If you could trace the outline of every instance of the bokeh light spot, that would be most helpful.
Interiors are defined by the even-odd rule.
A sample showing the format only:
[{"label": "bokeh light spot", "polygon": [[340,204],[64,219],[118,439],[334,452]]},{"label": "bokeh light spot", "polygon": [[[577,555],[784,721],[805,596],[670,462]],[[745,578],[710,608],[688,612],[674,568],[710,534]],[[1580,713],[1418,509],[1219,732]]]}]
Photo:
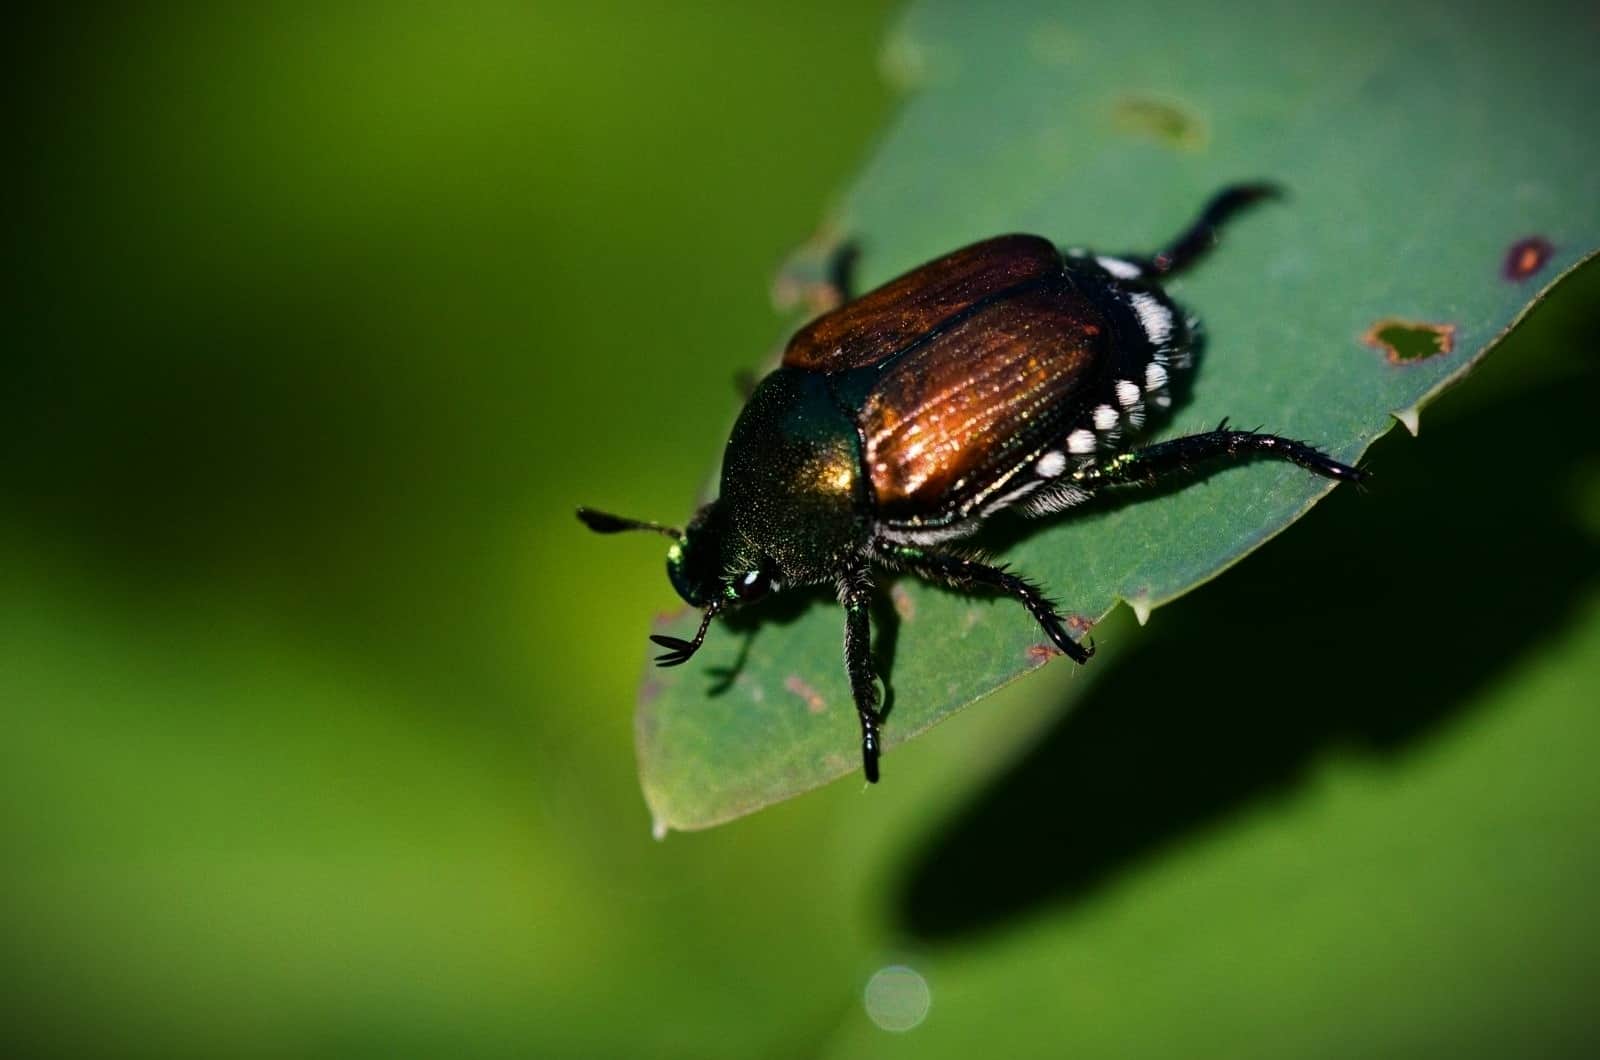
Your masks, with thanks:
[{"label": "bokeh light spot", "polygon": [[880,969],[871,976],[864,990],[863,1003],[868,1016],[879,1028],[898,1033],[910,1031],[923,1022],[931,1006],[931,992],[924,977],[912,968],[902,965],[891,965]]}]

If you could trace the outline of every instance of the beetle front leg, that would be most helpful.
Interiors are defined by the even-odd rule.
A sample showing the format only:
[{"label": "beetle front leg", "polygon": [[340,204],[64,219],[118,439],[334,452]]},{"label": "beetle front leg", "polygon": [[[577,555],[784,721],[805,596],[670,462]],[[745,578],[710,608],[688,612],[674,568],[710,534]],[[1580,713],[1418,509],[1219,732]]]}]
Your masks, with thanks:
[{"label": "beetle front leg", "polygon": [[869,784],[879,780],[878,758],[881,752],[880,728],[882,717],[877,708],[879,701],[878,685],[871,658],[871,628],[869,612],[873,583],[865,564],[842,572],[839,581],[839,600],[845,612],[844,656],[846,668],[862,732],[862,753],[864,773]]},{"label": "beetle front leg", "polygon": [[873,544],[876,554],[885,565],[904,569],[934,583],[965,591],[981,588],[1012,597],[1024,605],[1059,650],[1082,665],[1095,653],[1092,641],[1085,645],[1073,640],[1062,617],[1037,586],[1001,567],[991,566],[960,555],[917,546],[902,545],[880,539]]}]

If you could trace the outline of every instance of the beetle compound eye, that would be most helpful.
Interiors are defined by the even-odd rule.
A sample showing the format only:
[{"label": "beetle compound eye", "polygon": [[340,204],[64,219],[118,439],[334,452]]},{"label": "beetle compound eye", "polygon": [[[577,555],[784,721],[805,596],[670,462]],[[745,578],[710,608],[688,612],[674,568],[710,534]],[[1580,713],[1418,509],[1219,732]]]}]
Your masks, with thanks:
[{"label": "beetle compound eye", "polygon": [[742,602],[749,602],[767,593],[771,587],[771,581],[762,571],[754,570],[746,573],[736,578],[733,584],[734,595]]}]

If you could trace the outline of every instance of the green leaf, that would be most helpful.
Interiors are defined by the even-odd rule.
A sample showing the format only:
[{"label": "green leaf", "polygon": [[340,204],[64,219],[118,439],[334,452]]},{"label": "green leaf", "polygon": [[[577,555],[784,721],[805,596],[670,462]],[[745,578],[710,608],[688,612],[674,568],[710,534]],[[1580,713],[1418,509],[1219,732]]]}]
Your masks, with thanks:
[{"label": "green leaf", "polygon": [[[1204,322],[1209,342],[1190,397],[1154,437],[1194,432],[1225,418],[1304,439],[1350,462],[1400,420],[1416,430],[1422,406],[1470,368],[1550,287],[1600,245],[1600,145],[1581,130],[1593,80],[1581,36],[1510,10],[1442,15],[1432,10],[1287,5],[1238,18],[1223,11],[1113,4],[1065,18],[1054,4],[1017,2],[1002,5],[918,4],[885,47],[885,69],[915,91],[829,225],[861,242],[861,279],[870,286],[959,244],[1004,231],[1028,231],[1107,252],[1151,252],[1183,227],[1210,193],[1235,180],[1270,179],[1286,185],[1290,197],[1236,220],[1212,256],[1170,288]],[[645,675],[636,725],[642,787],[659,828],[705,828],[859,770],[856,722],[842,668],[838,609],[821,597],[741,630],[716,630],[692,665]],[[1302,515],[1330,486],[1292,466],[1261,463],[1220,471],[1185,489],[1134,502],[1101,502],[1054,522],[998,528],[1005,561],[1043,583],[1072,613],[1097,622],[1122,600],[1143,616],[1225,569]],[[876,624],[877,650],[894,697],[885,742],[893,749],[977,698],[1047,662],[1040,632],[1015,603],[957,596],[901,578]],[[1382,468],[1370,504],[1373,533],[1382,533]],[[658,631],[685,634],[690,615],[658,622]],[[1217,659],[1227,659],[1226,616],[1218,616]]]}]

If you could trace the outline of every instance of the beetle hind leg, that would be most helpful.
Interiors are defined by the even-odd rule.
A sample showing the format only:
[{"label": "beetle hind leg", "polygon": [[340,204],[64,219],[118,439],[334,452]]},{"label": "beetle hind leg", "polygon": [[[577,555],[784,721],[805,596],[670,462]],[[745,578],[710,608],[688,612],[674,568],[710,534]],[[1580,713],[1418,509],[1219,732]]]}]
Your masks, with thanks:
[{"label": "beetle hind leg", "polygon": [[1214,460],[1241,462],[1259,458],[1282,459],[1327,478],[1360,484],[1368,477],[1365,471],[1338,461],[1310,445],[1280,436],[1261,432],[1228,429],[1226,419],[1214,430],[1112,455],[1100,463],[1081,467],[1072,473],[1071,479],[1076,485],[1090,492],[1101,487],[1125,484],[1152,484],[1178,474],[1192,472],[1199,463]]},{"label": "beetle hind leg", "polygon": [[1284,190],[1278,185],[1267,182],[1229,185],[1212,197],[1192,224],[1155,255],[1147,257],[1131,256],[1126,260],[1146,275],[1161,278],[1175,274],[1191,266],[1216,244],[1222,226],[1239,212],[1264,199],[1281,197]]}]

